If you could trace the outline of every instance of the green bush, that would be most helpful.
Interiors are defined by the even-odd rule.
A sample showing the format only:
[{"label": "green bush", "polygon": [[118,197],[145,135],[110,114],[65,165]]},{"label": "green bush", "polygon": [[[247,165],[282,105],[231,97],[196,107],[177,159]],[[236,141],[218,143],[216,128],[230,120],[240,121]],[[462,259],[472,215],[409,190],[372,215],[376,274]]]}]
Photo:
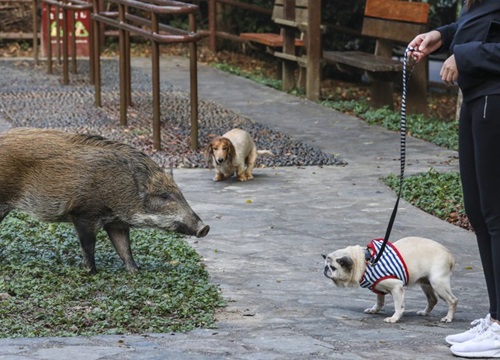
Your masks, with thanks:
[{"label": "green bush", "polygon": [[[403,184],[402,198],[426,212],[444,220],[451,220],[464,215],[462,190],[459,173],[455,172],[447,173],[440,173],[432,169],[426,173],[405,178]],[[383,179],[384,183],[396,191],[399,191],[400,176],[391,175]]]},{"label": "green bush", "polygon": [[[437,119],[430,119],[421,114],[410,114],[406,116],[407,133],[408,135],[431,142],[439,146],[454,150],[458,150],[458,122],[454,121],[445,121]],[[387,107],[376,109],[371,108],[367,102],[362,99],[359,101],[323,101],[322,105],[335,109],[339,111],[352,113],[363,119],[369,124],[382,126],[390,130],[396,131],[400,131],[401,119],[401,113],[390,110]]]}]

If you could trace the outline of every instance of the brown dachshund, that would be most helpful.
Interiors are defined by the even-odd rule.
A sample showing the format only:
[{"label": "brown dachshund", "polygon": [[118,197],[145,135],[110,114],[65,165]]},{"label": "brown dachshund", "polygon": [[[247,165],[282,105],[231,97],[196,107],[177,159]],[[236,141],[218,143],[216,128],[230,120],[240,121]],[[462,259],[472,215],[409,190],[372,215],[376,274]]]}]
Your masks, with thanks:
[{"label": "brown dachshund", "polygon": [[249,133],[241,129],[233,129],[221,136],[215,137],[208,145],[206,151],[207,159],[211,158],[216,171],[216,176],[212,179],[215,181],[220,181],[230,177],[236,172],[238,181],[245,181],[253,179],[252,172],[256,162],[258,155],[264,155],[275,156],[270,150],[257,150],[254,142]]}]

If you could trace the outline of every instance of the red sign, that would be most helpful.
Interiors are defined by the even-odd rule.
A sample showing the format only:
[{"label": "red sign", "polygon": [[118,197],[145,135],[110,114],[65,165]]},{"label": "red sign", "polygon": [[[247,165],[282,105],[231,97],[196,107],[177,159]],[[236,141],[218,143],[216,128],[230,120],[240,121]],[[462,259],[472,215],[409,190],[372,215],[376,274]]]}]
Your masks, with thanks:
[{"label": "red sign", "polygon": [[57,50],[57,22],[59,22],[59,31],[60,39],[59,43],[60,47],[60,52],[62,55],[63,32],[68,30],[68,52],[71,57],[72,55],[72,41],[73,29],[76,42],[76,53],[77,57],[82,56],[86,57],[89,56],[89,42],[90,20],[90,11],[86,10],[68,11],[68,29],[63,29],[63,10],[52,5],[49,16],[47,14],[47,4],[43,2],[42,13],[42,26],[41,30],[42,56],[47,56],[48,45],[47,22],[50,22],[50,29],[52,50],[52,54],[55,55]]}]

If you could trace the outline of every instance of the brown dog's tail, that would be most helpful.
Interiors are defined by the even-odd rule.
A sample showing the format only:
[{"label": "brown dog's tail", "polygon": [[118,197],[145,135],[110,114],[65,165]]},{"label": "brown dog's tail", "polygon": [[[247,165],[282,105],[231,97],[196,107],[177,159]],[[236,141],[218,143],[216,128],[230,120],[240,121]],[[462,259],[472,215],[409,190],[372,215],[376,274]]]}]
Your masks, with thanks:
[{"label": "brown dog's tail", "polygon": [[276,155],[274,153],[269,150],[257,150],[257,154],[260,156],[268,156],[275,157]]}]

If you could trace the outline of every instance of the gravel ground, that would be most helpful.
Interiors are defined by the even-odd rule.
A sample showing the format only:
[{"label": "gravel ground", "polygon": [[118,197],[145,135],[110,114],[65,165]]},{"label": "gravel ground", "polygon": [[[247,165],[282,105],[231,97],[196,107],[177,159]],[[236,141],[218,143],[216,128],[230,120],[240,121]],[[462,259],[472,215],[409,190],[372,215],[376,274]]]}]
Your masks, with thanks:
[{"label": "gravel ground", "polygon": [[119,105],[118,60],[103,60],[101,66],[102,88],[102,108],[93,107],[94,88],[88,84],[88,61],[78,61],[78,74],[70,74],[70,86],[61,85],[61,77],[56,66],[54,75],[47,75],[45,63],[35,68],[31,61],[24,60],[14,61],[0,61],[0,110],[5,118],[14,126],[49,128],[60,128],[68,131],[97,134],[133,145],[151,156],[163,167],[184,167],[193,168],[208,167],[203,151],[211,138],[236,127],[242,128],[251,134],[258,148],[271,150],[277,157],[260,157],[256,166],[264,167],[285,166],[346,165],[345,161],[332,154],[327,154],[307,144],[294,141],[285,134],[277,132],[236,113],[226,109],[217,104],[199,99],[199,133],[200,149],[196,151],[190,150],[190,105],[189,94],[178,90],[162,79],[161,86],[162,150],[158,152],[153,149],[151,124],[152,118],[151,74],[138,71],[132,71],[132,97],[133,107],[128,111],[128,127],[119,126]]}]

